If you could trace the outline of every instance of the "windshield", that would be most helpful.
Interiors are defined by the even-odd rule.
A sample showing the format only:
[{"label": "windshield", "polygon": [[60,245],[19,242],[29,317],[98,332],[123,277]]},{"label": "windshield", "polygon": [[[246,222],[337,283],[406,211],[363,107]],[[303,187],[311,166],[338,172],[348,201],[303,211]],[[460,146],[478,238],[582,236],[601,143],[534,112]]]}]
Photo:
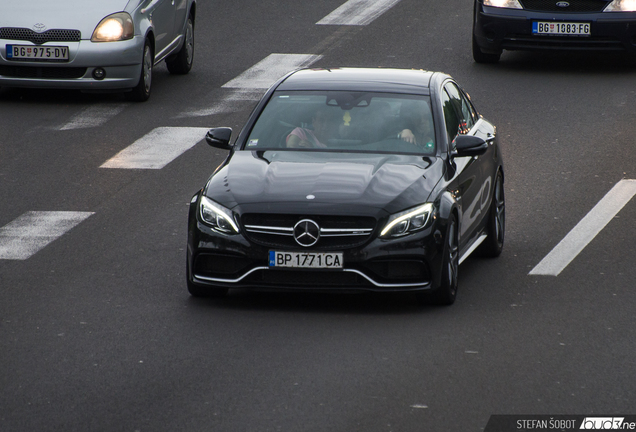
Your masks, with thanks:
[{"label": "windshield", "polygon": [[355,92],[313,92],[280,91],[275,92],[255,124],[245,145],[244,150],[263,150],[282,149],[310,151],[337,151],[433,155],[436,151],[435,135],[429,96],[421,96],[379,93]]}]

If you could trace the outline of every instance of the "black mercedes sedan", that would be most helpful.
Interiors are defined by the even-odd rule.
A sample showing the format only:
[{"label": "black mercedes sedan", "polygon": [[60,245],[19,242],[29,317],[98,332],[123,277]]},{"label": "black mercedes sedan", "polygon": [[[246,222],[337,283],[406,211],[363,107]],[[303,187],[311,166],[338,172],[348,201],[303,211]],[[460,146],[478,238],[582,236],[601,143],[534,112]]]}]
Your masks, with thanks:
[{"label": "black mercedes sedan", "polygon": [[497,63],[503,50],[592,50],[636,53],[636,0],[474,0],[474,20],[472,44],[474,60],[479,63]]},{"label": "black mercedes sedan", "polygon": [[469,97],[451,77],[443,73],[414,70],[345,68],[341,69],[305,69],[289,73],[270,88],[257,105],[235,142],[230,144],[231,128],[212,128],[205,137],[211,146],[228,150],[229,154],[191,201],[189,211],[187,257],[187,286],[191,296],[225,296],[230,288],[273,290],[326,290],[338,292],[375,291],[394,292],[413,291],[421,302],[451,305],[456,299],[459,264],[475,250],[487,256],[498,256],[503,248],[505,223],[504,170],[495,127],[478,114]]}]

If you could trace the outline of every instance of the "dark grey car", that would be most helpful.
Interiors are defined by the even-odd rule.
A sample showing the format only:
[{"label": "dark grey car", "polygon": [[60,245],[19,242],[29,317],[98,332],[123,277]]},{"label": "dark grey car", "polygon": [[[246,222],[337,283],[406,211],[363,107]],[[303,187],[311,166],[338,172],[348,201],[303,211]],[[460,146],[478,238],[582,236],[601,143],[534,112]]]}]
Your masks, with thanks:
[{"label": "dark grey car", "polygon": [[503,50],[591,50],[636,53],[636,1],[632,0],[474,0],[474,19],[472,43],[474,61],[481,63],[497,63]]}]

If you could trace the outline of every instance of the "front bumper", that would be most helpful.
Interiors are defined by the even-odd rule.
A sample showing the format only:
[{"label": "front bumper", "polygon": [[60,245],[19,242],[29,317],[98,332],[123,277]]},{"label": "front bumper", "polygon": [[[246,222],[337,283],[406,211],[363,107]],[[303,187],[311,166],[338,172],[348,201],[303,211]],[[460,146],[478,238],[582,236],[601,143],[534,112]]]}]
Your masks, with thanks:
[{"label": "front bumper", "polygon": [[[477,1],[475,13],[474,38],[482,51],[496,53],[504,49],[509,50],[581,50],[614,51],[636,53],[636,13],[626,12],[588,13],[553,13],[501,8],[487,7]],[[532,21],[565,22],[580,22],[591,23],[591,36],[568,36],[536,35],[532,33]]]},{"label": "front bumper", "polygon": [[[443,238],[439,222],[435,221],[427,228],[417,233],[397,239],[387,240],[374,237],[361,246],[332,251],[343,252],[344,269],[281,269],[269,267],[268,261],[269,251],[281,249],[252,243],[240,234],[228,236],[217,233],[191,216],[189,223],[187,262],[188,281],[196,285],[223,288],[242,288],[272,290],[309,290],[347,292],[367,291],[388,292],[432,290],[438,286],[441,277]],[[312,252],[311,248],[298,248],[294,250],[286,249],[284,251]]]},{"label": "front bumper", "polygon": [[[94,43],[88,40],[82,40],[78,42],[48,42],[39,46],[64,46],[69,48],[69,61],[65,62],[20,61],[8,60],[6,50],[7,45],[36,45],[29,41],[24,41],[0,39],[0,86],[13,87],[76,89],[89,91],[129,89],[137,85],[141,74],[141,64],[144,41],[144,37],[138,36],[130,40],[115,42]],[[93,77],[93,71],[97,68],[102,68],[105,72],[105,77],[100,80]]]}]

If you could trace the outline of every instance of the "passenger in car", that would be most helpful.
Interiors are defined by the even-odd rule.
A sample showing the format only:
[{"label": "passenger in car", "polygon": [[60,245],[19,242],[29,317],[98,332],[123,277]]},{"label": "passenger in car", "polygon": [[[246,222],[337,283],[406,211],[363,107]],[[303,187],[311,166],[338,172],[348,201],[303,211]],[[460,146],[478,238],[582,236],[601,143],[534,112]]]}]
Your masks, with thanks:
[{"label": "passenger in car", "polygon": [[325,143],[332,133],[332,126],[331,117],[332,117],[327,109],[319,109],[313,114],[312,121],[313,130],[307,128],[297,127],[286,137],[286,146],[289,148],[324,148],[328,147]]}]

